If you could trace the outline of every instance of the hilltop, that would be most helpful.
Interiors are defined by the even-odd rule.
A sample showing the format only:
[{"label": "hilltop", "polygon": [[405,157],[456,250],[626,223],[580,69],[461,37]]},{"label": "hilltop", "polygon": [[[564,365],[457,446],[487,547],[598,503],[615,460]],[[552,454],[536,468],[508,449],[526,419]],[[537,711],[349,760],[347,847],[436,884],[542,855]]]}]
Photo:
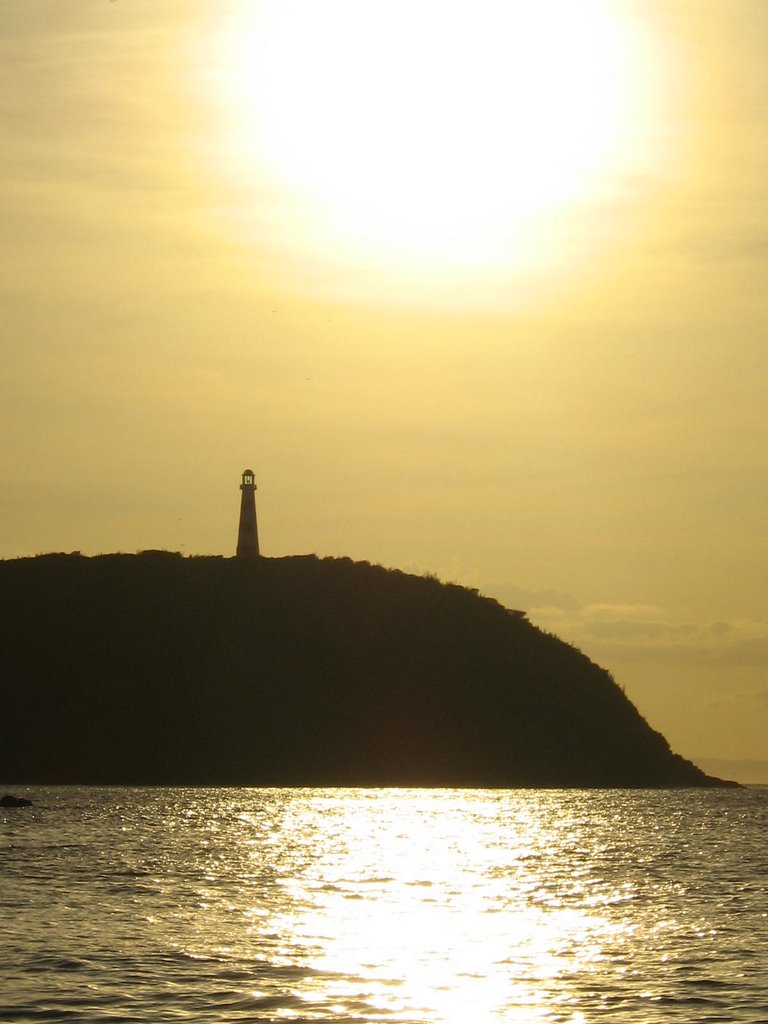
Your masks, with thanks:
[{"label": "hilltop", "polygon": [[255,561],[145,552],[91,557],[56,554],[0,562],[0,676],[3,688],[0,776],[5,782],[260,785],[618,786],[700,786],[720,783],[671,751],[665,739],[650,727],[607,672],[573,647],[534,627],[521,611],[511,611],[467,588],[343,558],[291,557]]}]

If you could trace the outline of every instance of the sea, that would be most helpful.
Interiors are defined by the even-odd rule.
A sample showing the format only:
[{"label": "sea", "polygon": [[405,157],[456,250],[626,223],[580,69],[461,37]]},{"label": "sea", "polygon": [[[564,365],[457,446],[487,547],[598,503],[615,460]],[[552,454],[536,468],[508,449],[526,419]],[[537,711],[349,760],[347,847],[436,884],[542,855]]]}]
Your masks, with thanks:
[{"label": "sea", "polygon": [[768,788],[657,791],[593,790],[94,788],[5,787],[34,801],[32,807],[0,809],[0,1022],[116,1022],[420,1024],[655,1022],[768,1022]]}]

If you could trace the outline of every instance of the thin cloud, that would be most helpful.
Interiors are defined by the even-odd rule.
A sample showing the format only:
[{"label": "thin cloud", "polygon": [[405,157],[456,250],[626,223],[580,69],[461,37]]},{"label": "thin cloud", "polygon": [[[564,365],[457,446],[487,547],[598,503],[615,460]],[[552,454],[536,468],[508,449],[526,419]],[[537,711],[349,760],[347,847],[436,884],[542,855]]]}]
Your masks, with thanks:
[{"label": "thin cloud", "polygon": [[669,665],[718,665],[722,667],[753,666],[768,662],[768,621],[747,619],[696,621],[675,621],[674,616],[657,606],[643,603],[621,603],[599,602],[581,605],[575,597],[552,590],[531,591],[510,583],[488,585],[480,589],[507,605],[523,609],[533,623],[582,649],[608,665],[624,662],[663,663]]}]

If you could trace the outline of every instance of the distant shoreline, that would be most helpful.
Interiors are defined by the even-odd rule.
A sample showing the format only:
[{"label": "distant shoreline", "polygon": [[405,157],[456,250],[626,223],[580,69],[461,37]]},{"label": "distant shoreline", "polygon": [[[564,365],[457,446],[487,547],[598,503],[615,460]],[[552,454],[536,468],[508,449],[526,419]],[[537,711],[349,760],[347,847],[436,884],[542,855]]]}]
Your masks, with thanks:
[{"label": "distant shoreline", "polygon": [[695,758],[695,763],[708,774],[733,779],[744,785],[768,786],[768,761],[749,759],[702,758]]}]

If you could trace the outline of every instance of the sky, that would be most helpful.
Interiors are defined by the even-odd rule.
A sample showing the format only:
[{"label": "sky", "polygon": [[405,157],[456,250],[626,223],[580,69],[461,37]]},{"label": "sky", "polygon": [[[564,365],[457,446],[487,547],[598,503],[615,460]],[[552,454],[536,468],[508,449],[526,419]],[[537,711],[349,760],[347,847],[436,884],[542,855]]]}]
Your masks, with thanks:
[{"label": "sky", "polygon": [[0,0],[0,310],[2,314],[0,558],[78,550],[85,554],[163,548],[190,554],[234,554],[241,471],[255,470],[261,553],[341,555],[474,586],[579,648],[611,672],[644,716],[686,757],[742,780],[768,782],[767,423],[765,392],[768,313],[768,5],[762,0],[505,0],[322,0]]}]

